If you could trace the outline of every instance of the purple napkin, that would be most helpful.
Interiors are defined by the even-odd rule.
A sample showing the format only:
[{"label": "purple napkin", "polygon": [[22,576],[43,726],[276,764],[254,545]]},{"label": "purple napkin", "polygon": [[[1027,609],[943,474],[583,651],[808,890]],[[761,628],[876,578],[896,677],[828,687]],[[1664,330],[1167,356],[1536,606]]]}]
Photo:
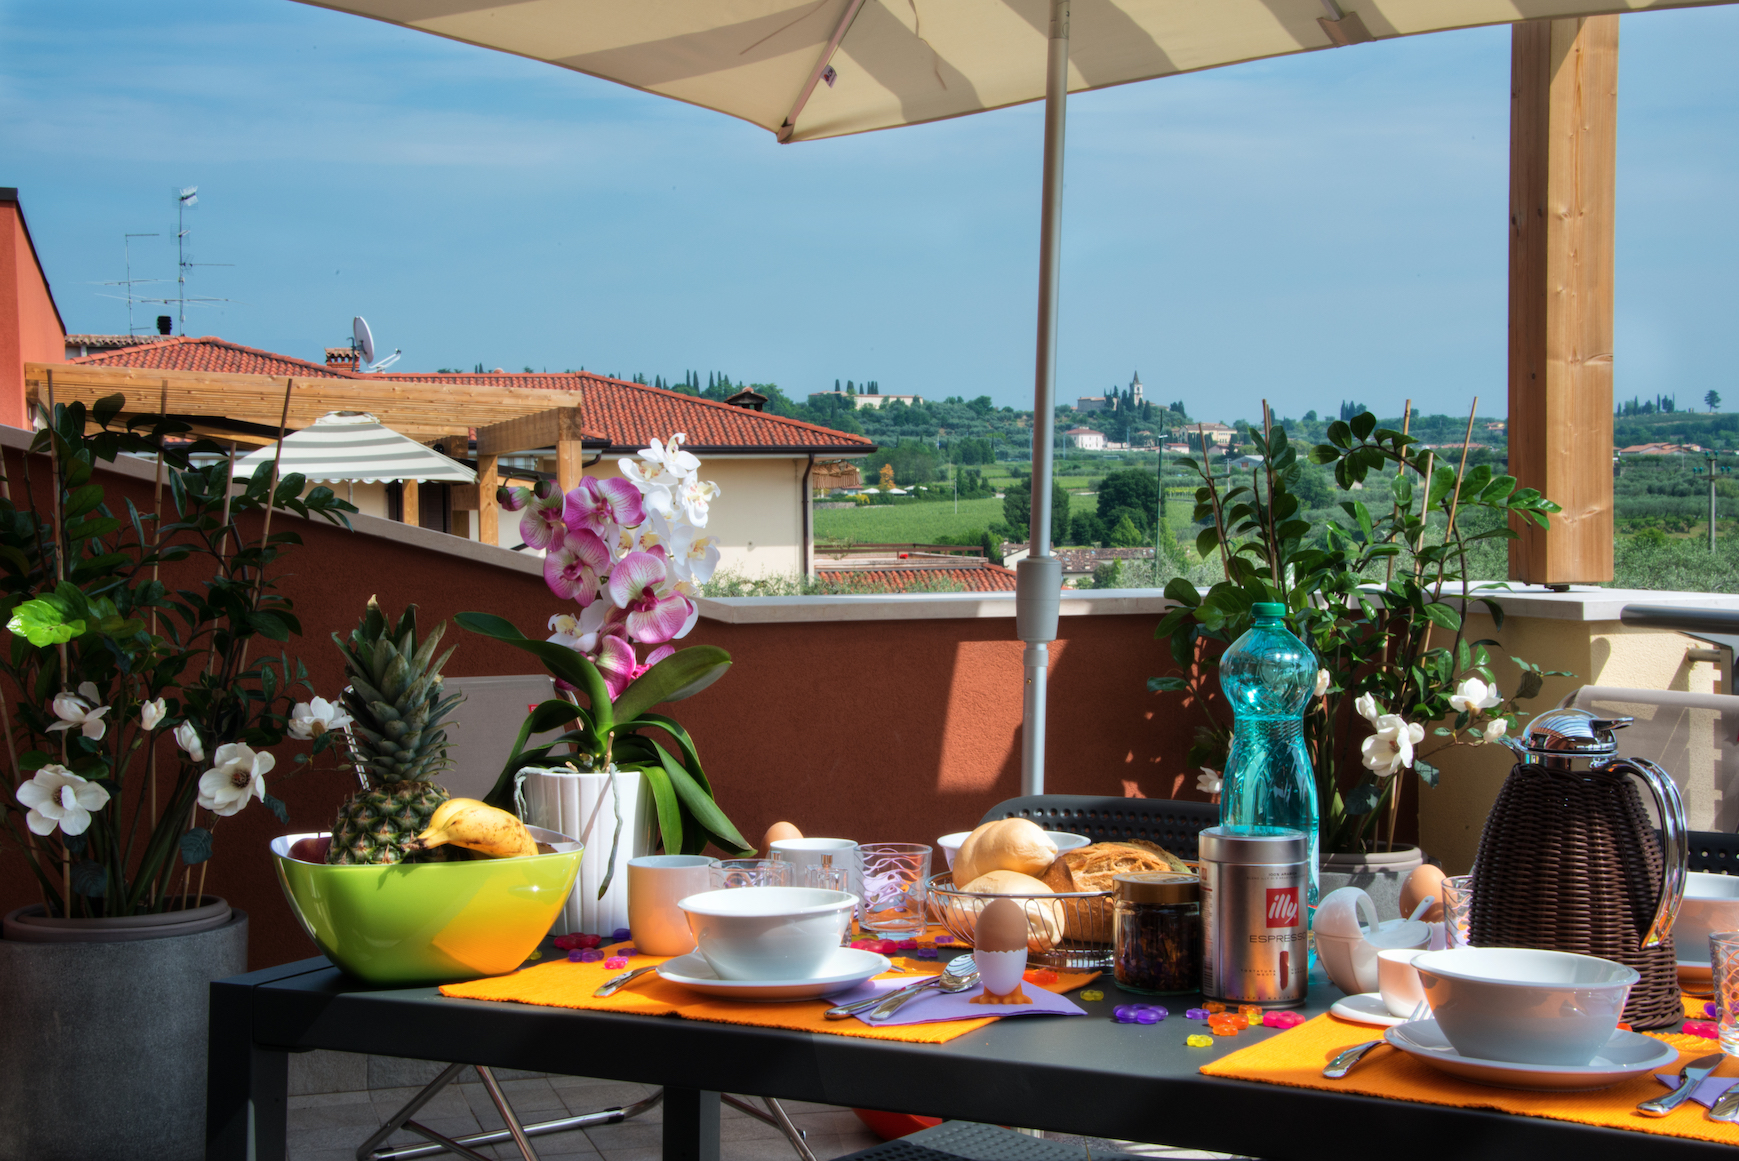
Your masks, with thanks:
[{"label": "purple napkin", "polygon": [[[1689,1099],[1706,1107],[1712,1107],[1716,1100],[1730,1088],[1739,1084],[1739,1078],[1731,1077],[1707,1077],[1699,1083]],[[1668,1088],[1677,1090],[1681,1078],[1679,1074],[1656,1074],[1656,1078]]]},{"label": "purple napkin", "polygon": [[[870,1021],[866,1011],[856,1017],[870,1026],[898,1026],[994,1016],[1045,1015],[1086,1015],[1085,1010],[1067,998],[1023,981],[1022,992],[1033,1002],[1023,1005],[973,1005],[969,1001],[983,992],[982,986],[952,994],[943,994],[931,990],[908,1002],[889,1020]],[[828,998],[833,1004],[845,1004],[889,993],[913,981],[889,979],[868,982],[849,991]]]}]

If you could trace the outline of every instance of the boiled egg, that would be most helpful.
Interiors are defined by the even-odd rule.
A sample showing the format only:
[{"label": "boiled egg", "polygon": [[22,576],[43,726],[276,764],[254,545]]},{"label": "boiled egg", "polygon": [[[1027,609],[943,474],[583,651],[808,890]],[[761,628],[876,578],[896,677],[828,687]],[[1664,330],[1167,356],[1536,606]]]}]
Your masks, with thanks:
[{"label": "boiled egg", "polygon": [[1419,917],[1426,922],[1441,922],[1443,918],[1443,881],[1446,876],[1442,868],[1428,864],[1424,864],[1413,870],[1403,884],[1399,899],[1400,911],[1403,918],[1411,917],[1416,907],[1428,896],[1433,897],[1435,902]]}]

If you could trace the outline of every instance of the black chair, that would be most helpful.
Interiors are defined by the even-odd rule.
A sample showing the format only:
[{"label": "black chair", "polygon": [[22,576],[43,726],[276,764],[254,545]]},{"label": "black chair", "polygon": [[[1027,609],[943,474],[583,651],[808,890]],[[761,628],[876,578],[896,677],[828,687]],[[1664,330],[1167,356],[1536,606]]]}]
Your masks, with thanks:
[{"label": "black chair", "polygon": [[1141,839],[1158,844],[1181,859],[1194,860],[1198,853],[1197,836],[1202,829],[1219,824],[1220,807],[1216,804],[1168,799],[1108,797],[1058,794],[1016,797],[998,804],[982,817],[980,824],[1015,817],[1029,818],[1043,829],[1082,835],[1095,842]]},{"label": "black chair", "polygon": [[1728,875],[1739,874],[1739,834],[1720,832],[1689,831],[1688,835],[1690,852],[1688,868],[1692,871]]}]

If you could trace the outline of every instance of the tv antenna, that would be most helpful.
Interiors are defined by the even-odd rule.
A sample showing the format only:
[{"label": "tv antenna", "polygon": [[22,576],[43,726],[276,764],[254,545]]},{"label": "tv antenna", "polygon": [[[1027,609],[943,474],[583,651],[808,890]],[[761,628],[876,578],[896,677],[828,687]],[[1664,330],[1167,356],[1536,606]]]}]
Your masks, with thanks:
[{"label": "tv antenna", "polygon": [[390,355],[376,363],[375,358],[376,349],[371,331],[365,319],[357,315],[353,320],[353,332],[352,349],[360,355],[359,369],[368,373],[381,371],[397,362],[401,357],[402,351],[397,349]]},{"label": "tv antenna", "polygon": [[185,308],[188,303],[203,304],[239,301],[227,298],[204,296],[189,296],[185,293],[188,269],[198,266],[234,266],[229,263],[196,263],[187,260],[185,254],[185,238],[191,232],[185,225],[185,211],[198,204],[198,186],[191,186],[180,189],[177,194],[177,244],[178,264],[177,295],[172,298],[139,300],[177,306],[179,331],[185,335]]},{"label": "tv antenna", "polygon": [[[134,279],[131,275],[130,252],[130,240],[135,237],[156,237],[161,235],[155,233],[125,233],[124,238],[124,257],[126,276],[123,280],[108,280],[98,284],[113,286],[117,285],[126,287],[125,296],[104,295],[113,298],[125,298],[128,314],[128,335],[132,336],[138,334],[138,329],[134,323],[133,306],[136,301],[132,287],[137,284],[160,282],[164,280],[154,278]],[[156,300],[136,300],[139,301],[158,301]]]}]

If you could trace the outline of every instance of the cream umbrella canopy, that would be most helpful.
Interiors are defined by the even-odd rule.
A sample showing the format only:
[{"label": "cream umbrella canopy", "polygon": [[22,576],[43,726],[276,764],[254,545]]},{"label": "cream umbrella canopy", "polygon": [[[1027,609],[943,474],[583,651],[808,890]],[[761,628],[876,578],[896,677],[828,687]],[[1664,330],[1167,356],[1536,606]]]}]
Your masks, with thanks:
[{"label": "cream umbrella canopy", "polygon": [[793,143],[939,120],[1037,100],[1046,100],[1034,405],[1030,556],[1018,564],[1017,635],[1024,644],[1022,794],[1043,793],[1048,645],[1056,636],[1061,570],[1049,546],[1063,153],[1067,93],[1278,56],[1430,32],[1497,24],[1726,3],[1732,0],[1216,0],[636,0],[524,0],[488,4],[479,0],[301,0],[542,61],[738,117]]},{"label": "cream umbrella canopy", "polygon": [[[475,484],[475,471],[402,434],[385,427],[372,414],[357,412],[332,412],[317,418],[312,425],[284,436],[278,469],[280,477],[299,472],[310,482],[369,482],[420,481]],[[251,476],[258,467],[272,465],[278,449],[274,443],[254,451],[236,463],[237,477]]]}]

